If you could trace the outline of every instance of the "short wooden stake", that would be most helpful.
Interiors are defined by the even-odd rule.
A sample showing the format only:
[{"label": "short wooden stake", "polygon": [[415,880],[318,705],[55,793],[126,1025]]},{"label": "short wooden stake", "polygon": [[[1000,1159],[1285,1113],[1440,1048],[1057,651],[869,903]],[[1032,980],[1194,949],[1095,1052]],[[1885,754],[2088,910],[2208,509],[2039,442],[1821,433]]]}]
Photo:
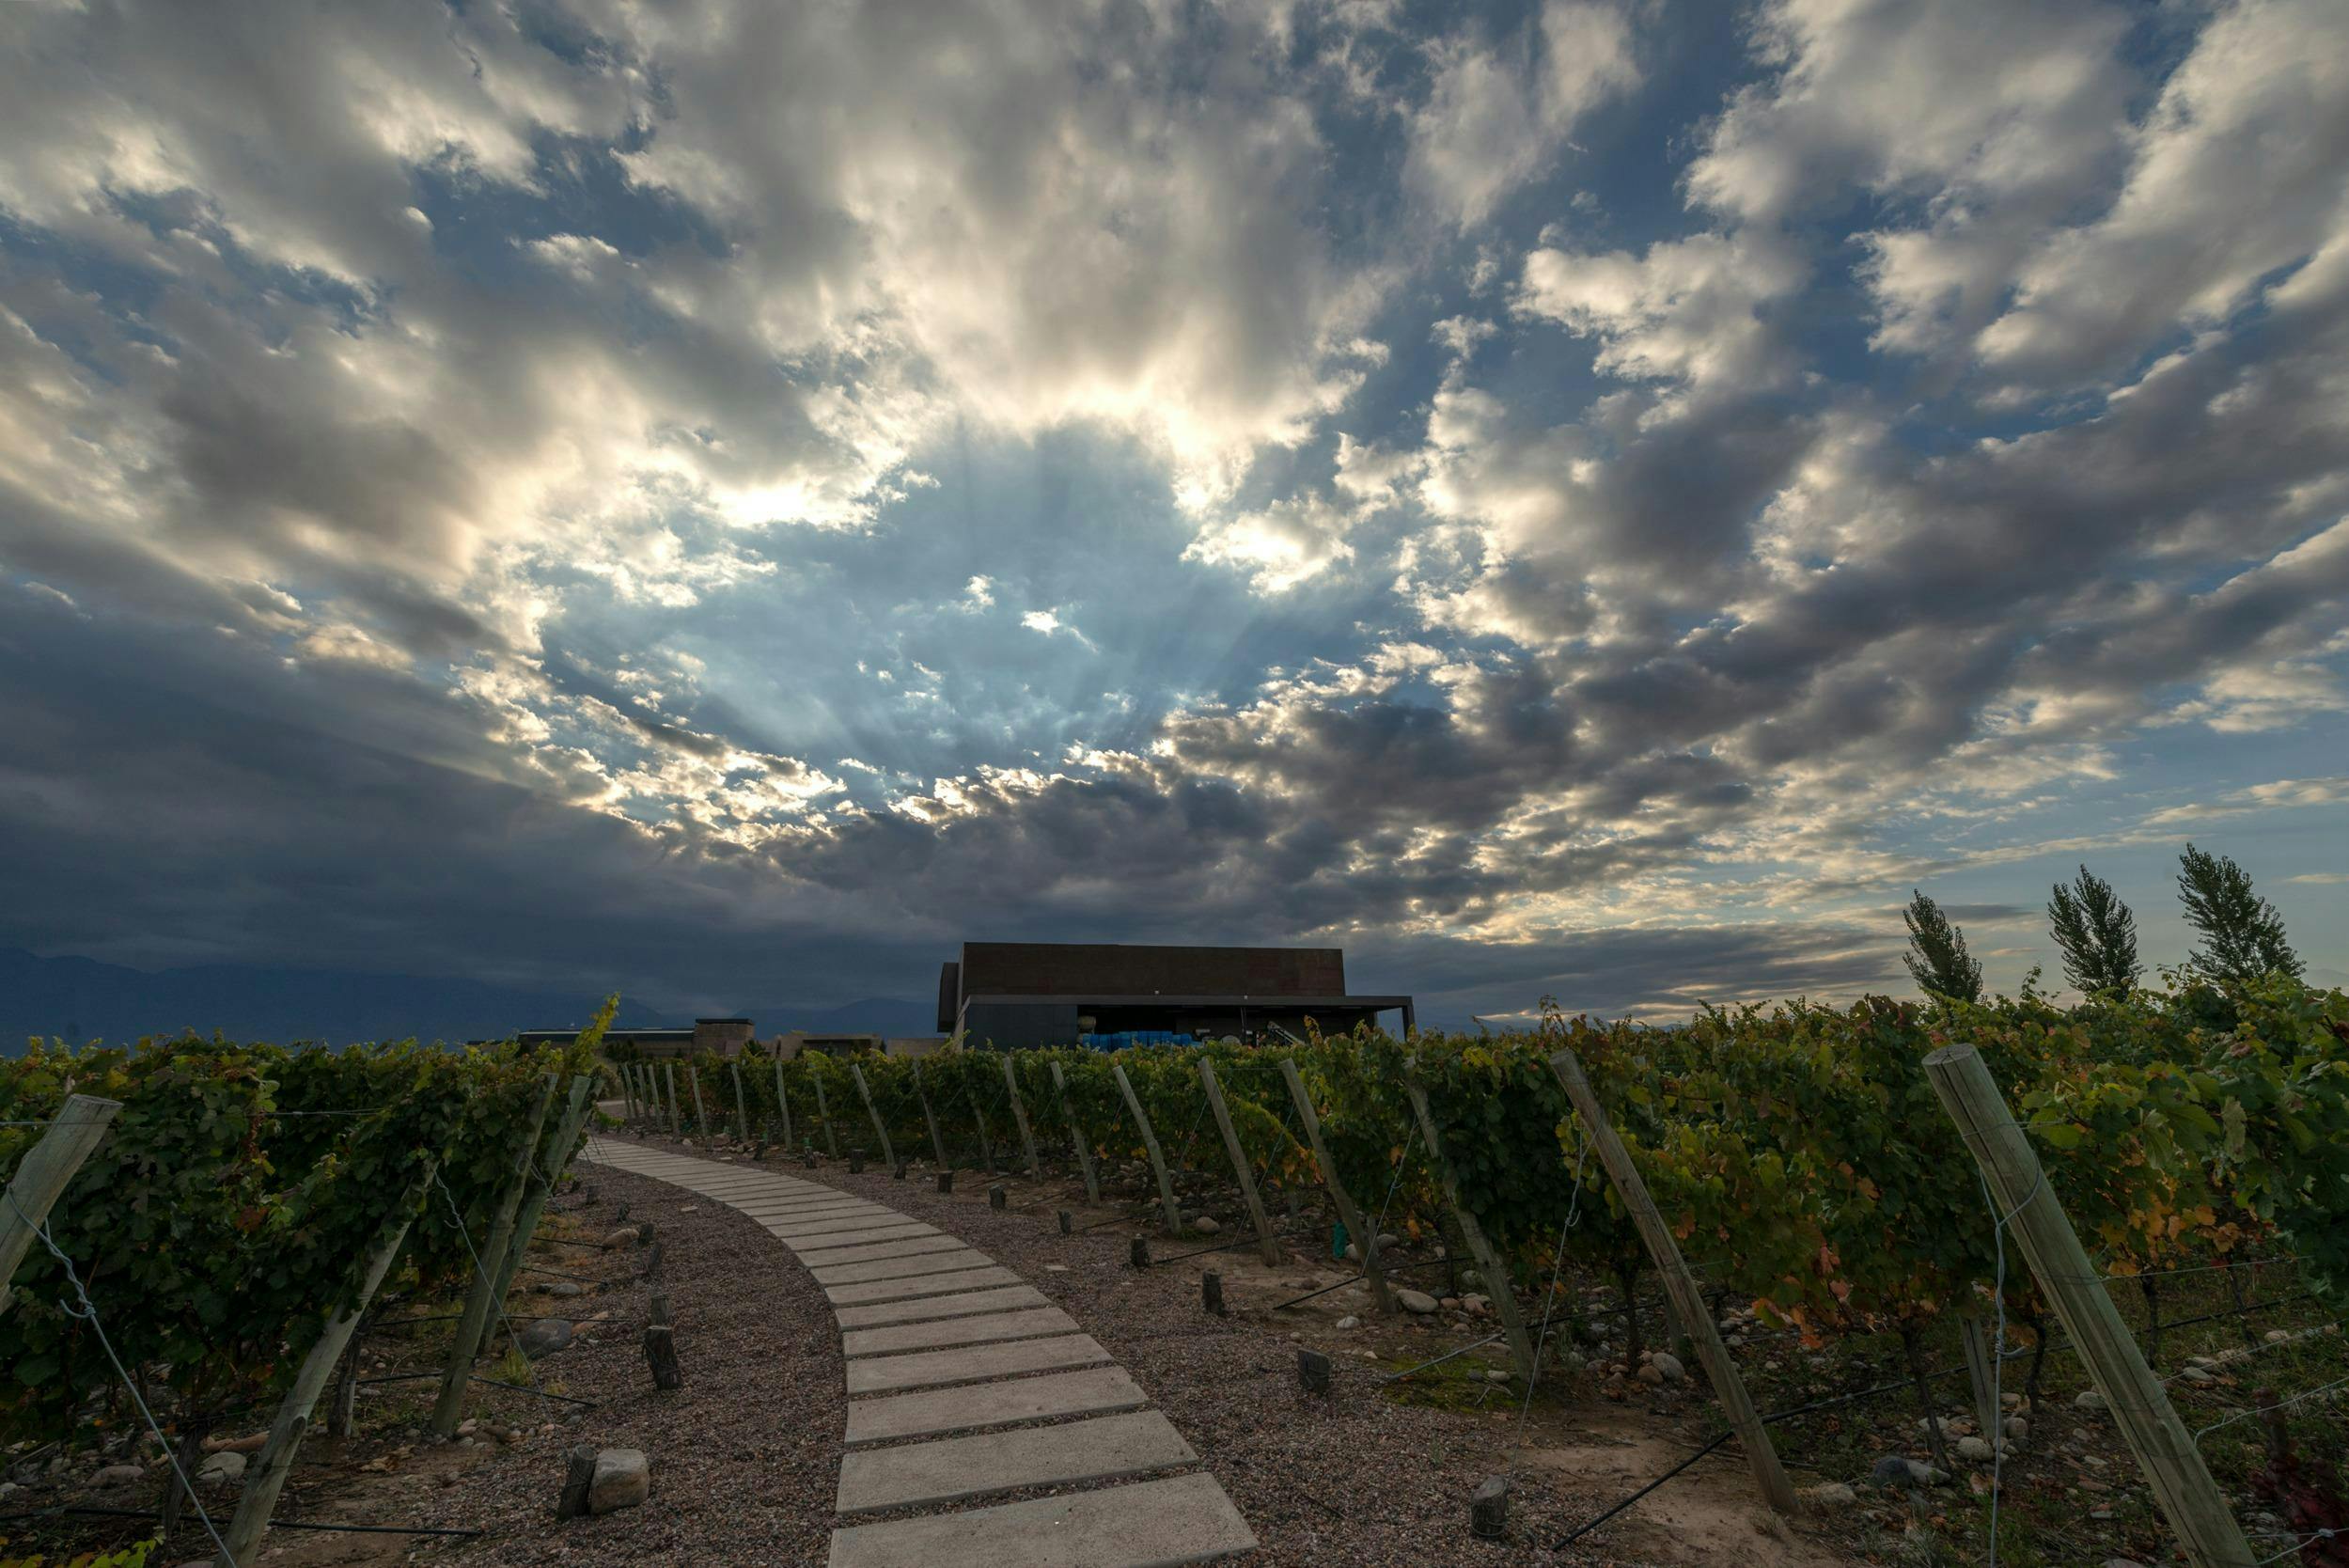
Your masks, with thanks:
[{"label": "short wooden stake", "polygon": [[1238,1137],[1211,1059],[1203,1054],[1198,1059],[1200,1076],[1212,1112],[1231,1162],[1266,1264],[1278,1267],[1285,1259],[1265,1212],[1247,1155]]},{"label": "short wooden stake", "polygon": [[70,1094],[35,1146],[23,1157],[0,1204],[0,1313],[7,1311],[13,1275],[52,1209],[86,1159],[102,1139],[121,1108],[120,1102],[88,1095]]},{"label": "short wooden stake", "polygon": [[912,1065],[912,1074],[919,1101],[932,1143],[936,1164],[942,1169],[950,1169],[952,1162],[948,1159],[935,1114],[926,1091],[920,1062],[917,1058]]},{"label": "short wooden stake", "polygon": [[501,1305],[496,1296],[501,1260],[512,1240],[516,1219],[530,1179],[533,1157],[558,1084],[550,1074],[536,1105],[527,1133],[520,1143],[512,1177],[495,1213],[486,1244],[478,1248],[478,1265],[453,1341],[429,1429],[438,1437],[453,1436],[462,1416],[466,1384],[492,1314]]},{"label": "short wooden stake", "polygon": [[1151,1266],[1151,1262],[1149,1239],[1145,1234],[1137,1234],[1131,1239],[1129,1253],[1130,1265],[1138,1269],[1146,1269]]},{"label": "short wooden stake", "polygon": [[1077,1119],[1069,1096],[1060,1061],[1055,1060],[1049,1063],[1049,1072],[1071,1132],[1073,1148],[1081,1172],[1088,1205],[1097,1205],[1100,1201],[1098,1175],[1089,1141]]},{"label": "short wooden stake", "polygon": [[[2144,1472],[2157,1501],[2194,1568],[2249,1568],[2256,1559],[2199,1450],[2146,1362],[2045,1178],[2038,1159],[1974,1046],[1961,1043],[1935,1050],[1923,1060],[1927,1077],[1976,1159],[2006,1223]],[[2000,1434],[1996,1426],[1983,1435],[1994,1443]]]},{"label": "short wooden stake", "polygon": [[413,1184],[393,1211],[394,1217],[365,1262],[357,1302],[335,1313],[307,1354],[276,1414],[266,1440],[248,1470],[237,1510],[224,1536],[225,1554],[215,1556],[215,1568],[233,1568],[259,1560],[259,1544],[309,1424],[311,1414],[361,1318],[406,1239],[431,1180],[433,1166],[428,1162],[423,1179]]},{"label": "short wooden stake", "polygon": [[1741,1443],[1757,1483],[1769,1505],[1778,1513],[1794,1513],[1797,1501],[1762,1420],[1689,1269],[1627,1149],[1616,1134],[1574,1052],[1561,1047],[1548,1060],[1583,1125],[1584,1132],[1633,1220],[1684,1326],[1690,1330],[1695,1352]]},{"label": "short wooden stake", "polygon": [[1348,1235],[1355,1239],[1374,1305],[1379,1312],[1391,1314],[1398,1309],[1384,1275],[1374,1230],[1365,1226],[1360,1213],[1340,1179],[1335,1162],[1323,1140],[1318,1116],[1294,1060],[1284,1057],[1279,1065],[1325,1186]]},{"label": "short wooden stake", "polygon": [[1140,1130],[1146,1151],[1159,1188],[1166,1230],[1169,1235],[1180,1234],[1182,1231],[1180,1209],[1160,1145],[1151,1123],[1120,1064],[1112,1063],[1113,1076],[1129,1109]]},{"label": "short wooden stake", "polygon": [[870,1119],[883,1151],[885,1161],[894,1166],[896,1159],[890,1138],[859,1064],[852,1061],[850,1065],[851,1074]]},{"label": "short wooden stake", "polygon": [[648,1324],[643,1332],[643,1349],[657,1390],[671,1391],[681,1388],[681,1376],[671,1326],[666,1324]]},{"label": "short wooden stake", "polygon": [[1506,1476],[1488,1477],[1478,1486],[1472,1499],[1471,1532],[1480,1539],[1501,1539],[1506,1535],[1510,1484]]},{"label": "short wooden stake", "polygon": [[1065,1236],[1073,1235],[1074,1231],[1074,1224],[1073,1215],[1068,1210],[1058,1210],[1057,1215],[1059,1232]]},{"label": "short wooden stake", "polygon": [[669,1299],[665,1291],[654,1290],[649,1293],[647,1313],[649,1323],[665,1326],[672,1325]]},{"label": "short wooden stake", "polygon": [[865,1168],[865,1156],[862,1148],[852,1148],[848,1157],[848,1170],[851,1175],[862,1174]]},{"label": "short wooden stake", "polygon": [[1298,1373],[1301,1388],[1308,1392],[1327,1393],[1331,1387],[1332,1361],[1328,1355],[1308,1349],[1300,1348],[1298,1355]]},{"label": "short wooden stake", "polygon": [[691,1098],[695,1107],[697,1123],[701,1136],[706,1142],[711,1138],[712,1130],[698,1084],[697,1066],[689,1064],[688,1077]]},{"label": "short wooden stake", "polygon": [[810,1077],[816,1100],[819,1118],[823,1132],[827,1153],[834,1158],[839,1157],[839,1150],[833,1122],[830,1117],[821,1073],[811,1071]]},{"label": "short wooden stake", "polygon": [[597,1451],[592,1446],[575,1446],[568,1451],[566,1475],[556,1508],[556,1516],[559,1522],[586,1515],[597,1463]]},{"label": "short wooden stake", "polygon": [[1009,1102],[1023,1146],[1031,1179],[1039,1182],[1043,1178],[1036,1143],[1020,1092],[1011,1053],[1007,1051],[1000,1056]]},{"label": "short wooden stake", "polygon": [[992,1184],[987,1189],[990,1208],[995,1211],[1006,1210],[1008,1200],[1007,1188],[1000,1182]]},{"label": "short wooden stake", "polygon": [[1209,1269],[1201,1275],[1201,1290],[1202,1309],[1208,1314],[1221,1316],[1226,1312],[1220,1272]]},{"label": "short wooden stake", "polygon": [[950,1169],[941,1169],[935,1175],[935,1191],[943,1195],[950,1195],[953,1189],[954,1172]]},{"label": "short wooden stake", "polygon": [[1530,1384],[1535,1375],[1534,1353],[1515,1299],[1511,1278],[1462,1197],[1456,1175],[1443,1149],[1425,1091],[1407,1062],[1402,1084],[1419,1123],[1421,1135],[1457,1225],[1482,1278],[1495,1313],[1500,1321],[1517,1373]]},{"label": "short wooden stake", "polygon": [[663,1242],[654,1241],[646,1250],[644,1265],[640,1278],[647,1281],[658,1277],[665,1257]]},{"label": "short wooden stake", "polygon": [[742,1142],[746,1144],[751,1141],[750,1126],[748,1121],[740,1062],[738,1058],[728,1062],[736,1104],[737,1117],[737,1136]]}]

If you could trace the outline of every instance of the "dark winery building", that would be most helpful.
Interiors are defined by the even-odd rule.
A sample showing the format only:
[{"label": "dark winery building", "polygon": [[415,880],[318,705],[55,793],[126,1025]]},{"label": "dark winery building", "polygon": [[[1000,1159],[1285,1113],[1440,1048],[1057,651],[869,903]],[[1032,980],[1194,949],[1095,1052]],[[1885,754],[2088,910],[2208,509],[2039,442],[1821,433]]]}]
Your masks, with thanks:
[{"label": "dark winery building", "polygon": [[1348,993],[1342,949],[971,942],[962,945],[960,959],[942,965],[937,1021],[939,1031],[1003,1048],[1094,1043],[1105,1045],[1233,1036],[1252,1044],[1301,1035],[1308,1017],[1325,1033],[1339,1033],[1394,1013],[1389,1025],[1409,1033],[1416,1021],[1411,996]]}]

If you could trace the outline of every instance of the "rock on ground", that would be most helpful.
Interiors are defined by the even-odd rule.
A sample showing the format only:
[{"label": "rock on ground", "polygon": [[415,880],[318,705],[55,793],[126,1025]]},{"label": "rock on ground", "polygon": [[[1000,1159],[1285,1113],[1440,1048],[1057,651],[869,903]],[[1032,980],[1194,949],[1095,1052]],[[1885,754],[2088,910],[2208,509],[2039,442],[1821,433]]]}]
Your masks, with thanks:
[{"label": "rock on ground", "polygon": [[198,1483],[216,1486],[241,1482],[247,1466],[246,1457],[242,1451],[223,1450],[206,1457],[197,1474]]},{"label": "rock on ground", "polygon": [[567,1321],[550,1318],[538,1321],[525,1326],[516,1337],[516,1345],[527,1358],[534,1361],[567,1348],[573,1342],[575,1332],[573,1325]]},{"label": "rock on ground", "polygon": [[1411,1289],[1404,1289],[1395,1293],[1398,1303],[1406,1310],[1416,1314],[1426,1315],[1434,1313],[1438,1309],[1437,1299],[1426,1293]]},{"label": "rock on ground", "polygon": [[650,1496],[649,1460],[641,1449],[615,1449],[599,1451],[587,1499],[589,1514],[600,1515],[644,1503]]}]

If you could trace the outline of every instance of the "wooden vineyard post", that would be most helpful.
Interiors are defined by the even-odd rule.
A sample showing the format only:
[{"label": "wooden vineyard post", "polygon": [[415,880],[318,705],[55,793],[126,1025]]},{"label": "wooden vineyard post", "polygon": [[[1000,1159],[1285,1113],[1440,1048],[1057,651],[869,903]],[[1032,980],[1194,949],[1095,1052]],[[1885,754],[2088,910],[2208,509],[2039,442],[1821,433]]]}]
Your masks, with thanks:
[{"label": "wooden vineyard post", "polygon": [[984,1169],[991,1182],[995,1172],[995,1157],[983,1109],[979,1102],[975,1090],[965,1093],[971,1105],[979,1144]]},{"label": "wooden vineyard post", "polygon": [[1057,1059],[1049,1064],[1050,1074],[1066,1120],[1070,1125],[1073,1146],[1082,1175],[1088,1204],[1097,1205],[1100,1201],[1098,1175],[1089,1144],[1075,1115],[1069,1096],[1061,1064]]},{"label": "wooden vineyard post", "polygon": [[667,1095],[667,1118],[672,1139],[681,1139],[681,1124],[679,1113],[673,1060],[663,1063],[663,1076],[666,1081]]},{"label": "wooden vineyard post", "polygon": [[2150,1483],[2156,1500],[2195,1568],[2249,1568],[2255,1558],[2196,1446],[2146,1362],[2045,1179],[2043,1168],[1974,1046],[1961,1043],[1934,1051],[1923,1062],[1928,1078],[1983,1173],[1994,1200],[2039,1284],[2049,1299]]},{"label": "wooden vineyard post", "polygon": [[1713,1315],[1703,1302],[1697,1282],[1625,1146],[1616,1134],[1574,1052],[1563,1047],[1550,1056],[1549,1063],[1582,1122],[1585,1134],[1631,1216],[1692,1340],[1697,1356],[1743,1447],[1759,1489],[1774,1511],[1792,1513],[1797,1507],[1794,1492],[1778,1460],[1762,1421],[1722,1340]]},{"label": "wooden vineyard post", "polygon": [[1112,1063],[1113,1076],[1129,1109],[1138,1124],[1160,1193],[1167,1233],[1181,1233],[1181,1215],[1171,1181],[1154,1129],[1120,1064]]},{"label": "wooden vineyard post", "polygon": [[737,1133],[741,1142],[746,1145],[751,1142],[740,1062],[738,1058],[728,1062],[737,1111]]},{"label": "wooden vineyard post", "polygon": [[1530,1384],[1535,1376],[1534,1354],[1514,1297],[1512,1283],[1481,1228],[1464,1203],[1452,1167],[1444,1152],[1425,1091],[1417,1079],[1411,1062],[1407,1060],[1402,1082],[1452,1214],[1480,1273],[1490,1302],[1500,1322],[1517,1373]]},{"label": "wooden vineyard post", "polygon": [[933,1151],[938,1168],[943,1172],[953,1168],[947,1156],[934,1111],[927,1094],[919,1060],[915,1060],[912,1070],[917,1095],[933,1146]]},{"label": "wooden vineyard post", "polygon": [[594,1081],[584,1074],[573,1078],[571,1097],[549,1147],[549,1157],[542,1172],[543,1180],[533,1184],[516,1222],[513,1236],[500,1270],[494,1300],[503,1301],[526,1255],[527,1247],[556,1182],[560,1180],[589,1107],[588,1098]]},{"label": "wooden vineyard post", "polygon": [[1210,1058],[1203,1054],[1198,1058],[1202,1084],[1259,1239],[1261,1254],[1267,1265],[1278,1267],[1285,1258],[1269,1224],[1246,1153],[1238,1137]]},{"label": "wooden vineyard post", "polygon": [[1042,1174],[1033,1134],[1019,1090],[1011,1053],[1007,1051],[1000,1056],[1009,1101],[1023,1145],[1032,1180],[1041,1181]]},{"label": "wooden vineyard post", "polygon": [[895,1168],[896,1159],[890,1139],[859,1063],[852,1061],[850,1065],[852,1075],[870,1119],[881,1146],[885,1161],[890,1168]]},{"label": "wooden vineyard post", "polygon": [[819,1117],[824,1136],[828,1153],[835,1158],[838,1157],[839,1152],[833,1122],[829,1111],[821,1074],[812,1071],[809,1077],[814,1090]]},{"label": "wooden vineyard post", "polygon": [[462,1314],[430,1425],[432,1435],[446,1438],[454,1435],[462,1412],[464,1390],[491,1313],[501,1305],[496,1295],[500,1260],[511,1240],[516,1217],[530,1176],[531,1162],[556,1092],[556,1079],[550,1074],[534,1110],[526,1135],[521,1140],[513,1176],[500,1202],[485,1245],[478,1247],[473,1284]]},{"label": "wooden vineyard post", "polygon": [[86,1159],[102,1139],[121,1107],[119,1101],[75,1093],[69,1096],[39,1139],[20,1162],[0,1203],[0,1313],[7,1311],[13,1275],[52,1209]]},{"label": "wooden vineyard post", "polygon": [[1391,1314],[1397,1308],[1384,1276],[1375,1234],[1363,1224],[1362,1215],[1340,1181],[1335,1162],[1323,1143],[1317,1114],[1294,1061],[1284,1057],[1279,1064],[1323,1179],[1348,1235],[1355,1239],[1377,1311]]},{"label": "wooden vineyard post", "polygon": [[1971,1314],[1960,1320],[1962,1349],[1966,1365],[1979,1424],[1985,1437],[1996,1442],[2002,1428],[2003,1412],[1998,1407],[1993,1356],[1981,1314]]},{"label": "wooden vineyard post", "polygon": [[712,1137],[709,1120],[698,1084],[697,1066],[689,1065],[688,1079],[691,1099],[695,1106],[697,1122],[700,1135],[706,1143]]},{"label": "wooden vineyard post", "polygon": [[215,1556],[215,1568],[232,1568],[258,1561],[260,1543],[320,1397],[341,1358],[354,1330],[403,1244],[432,1180],[433,1165],[428,1161],[424,1177],[409,1189],[394,1211],[395,1217],[366,1262],[357,1300],[330,1318],[321,1335],[307,1353],[246,1476],[237,1510],[224,1536],[225,1554]]},{"label": "wooden vineyard post", "polygon": [[787,1152],[794,1142],[790,1113],[784,1081],[782,1061],[779,1055],[773,1063],[775,1095],[782,1124],[783,1142]]}]

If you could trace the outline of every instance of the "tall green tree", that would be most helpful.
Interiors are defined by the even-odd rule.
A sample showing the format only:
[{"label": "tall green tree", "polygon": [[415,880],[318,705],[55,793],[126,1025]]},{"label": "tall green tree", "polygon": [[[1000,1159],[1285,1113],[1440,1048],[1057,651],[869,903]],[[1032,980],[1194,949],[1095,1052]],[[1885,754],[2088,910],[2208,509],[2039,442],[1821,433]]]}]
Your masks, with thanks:
[{"label": "tall green tree", "polygon": [[2070,887],[2056,884],[2048,909],[2052,933],[2061,953],[2064,974],[2084,996],[2130,991],[2141,975],[2134,915],[2107,883],[2081,865],[2075,883]]},{"label": "tall green tree", "polygon": [[1979,1001],[1981,990],[1981,965],[1969,955],[1961,929],[1950,922],[1934,900],[1913,888],[1913,901],[1904,912],[1910,950],[1903,959],[1918,986],[1933,997],[1969,1002]]},{"label": "tall green tree", "polygon": [[2203,939],[2189,954],[2190,965],[2215,980],[2239,982],[2255,980],[2279,973],[2299,980],[2305,967],[2289,943],[2280,914],[2268,900],[2256,894],[2249,876],[2230,857],[2213,855],[2188,843],[2182,856],[2178,885],[2188,922]]}]

